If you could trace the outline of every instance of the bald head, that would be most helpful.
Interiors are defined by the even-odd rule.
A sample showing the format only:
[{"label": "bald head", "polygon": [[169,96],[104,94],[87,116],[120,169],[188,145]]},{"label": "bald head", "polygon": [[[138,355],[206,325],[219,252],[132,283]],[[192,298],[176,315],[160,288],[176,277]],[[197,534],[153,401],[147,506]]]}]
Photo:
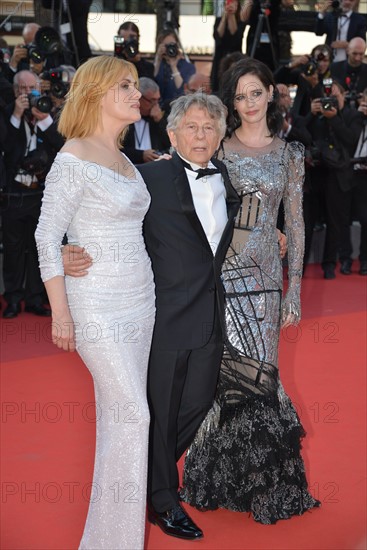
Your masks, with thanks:
[{"label": "bald head", "polygon": [[200,72],[195,72],[190,78],[185,89],[185,93],[192,93],[196,92],[200,89],[207,94],[211,94],[210,77]]},{"label": "bald head", "polygon": [[348,43],[347,52],[348,61],[349,65],[353,67],[357,67],[362,64],[365,53],[366,47],[366,43],[363,39],[359,37],[355,37]]},{"label": "bald head", "polygon": [[33,23],[27,23],[24,27],[22,33],[23,39],[25,43],[25,44],[29,44],[33,42],[34,40],[35,35],[40,28],[41,28],[39,24]]}]

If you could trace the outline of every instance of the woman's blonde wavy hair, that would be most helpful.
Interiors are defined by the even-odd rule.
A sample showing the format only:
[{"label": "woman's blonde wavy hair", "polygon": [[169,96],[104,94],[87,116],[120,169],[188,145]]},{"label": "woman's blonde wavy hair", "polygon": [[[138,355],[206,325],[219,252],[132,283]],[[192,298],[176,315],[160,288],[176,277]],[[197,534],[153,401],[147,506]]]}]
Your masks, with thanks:
[{"label": "woman's blonde wavy hair", "polygon": [[[137,82],[138,76],[135,66],[130,62],[110,56],[102,55],[88,60],[78,68],[74,77],[59,119],[58,126],[58,130],[66,139],[79,138],[84,138],[92,134],[96,129],[100,122],[100,101],[110,88],[130,73]],[[121,146],[128,127],[122,130],[118,137],[118,146]]]}]

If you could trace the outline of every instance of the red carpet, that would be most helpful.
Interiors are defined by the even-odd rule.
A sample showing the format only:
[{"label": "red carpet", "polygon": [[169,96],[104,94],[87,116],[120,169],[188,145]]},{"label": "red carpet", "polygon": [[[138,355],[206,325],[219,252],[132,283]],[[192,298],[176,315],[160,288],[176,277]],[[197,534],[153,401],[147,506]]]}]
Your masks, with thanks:
[{"label": "red carpet", "polygon": [[[302,516],[279,522],[274,526],[264,526],[256,523],[245,514],[222,511],[202,513],[190,508],[190,513],[204,530],[205,538],[195,544],[165,536],[157,527],[147,525],[146,550],[183,549],[222,550],[286,550],[306,549],[325,550],[366,550],[366,278],[356,275],[345,277],[338,275],[335,281],[322,281],[319,268],[310,266],[303,283],[303,319],[300,327],[290,329],[281,336],[280,367],[283,384],[294,401],[308,435],[304,442],[303,452],[312,494],[322,501],[322,507]],[[75,550],[78,546],[88,505],[88,491],[92,476],[94,445],[93,394],[91,377],[77,355],[61,353],[49,342],[49,321],[24,313],[14,320],[2,321],[1,343],[2,349],[2,406],[1,429],[2,445],[1,550]]]}]

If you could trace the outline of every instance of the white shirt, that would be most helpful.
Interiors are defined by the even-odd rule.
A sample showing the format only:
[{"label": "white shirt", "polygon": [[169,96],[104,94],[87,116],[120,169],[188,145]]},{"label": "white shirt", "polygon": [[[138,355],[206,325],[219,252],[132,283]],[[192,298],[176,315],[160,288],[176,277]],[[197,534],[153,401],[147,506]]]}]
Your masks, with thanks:
[{"label": "white shirt", "polygon": [[[351,14],[352,14],[352,9],[341,16],[338,17],[338,25],[337,36],[336,40],[347,41],[347,35],[349,27]],[[334,50],[334,55],[333,62],[343,61],[347,59],[346,48],[338,48]]]},{"label": "white shirt", "polygon": [[152,148],[150,135],[149,122],[141,118],[140,120],[134,123],[135,147],[136,149],[145,151]]},{"label": "white shirt", "polygon": [[[193,171],[202,167],[189,161],[180,155],[183,160],[192,166],[193,170],[185,169],[188,179],[195,209],[213,253],[214,256],[215,254],[224,229],[228,220],[226,202],[226,191],[221,173],[203,177],[197,180],[197,174]],[[215,168],[215,166],[209,161],[208,168]]]}]

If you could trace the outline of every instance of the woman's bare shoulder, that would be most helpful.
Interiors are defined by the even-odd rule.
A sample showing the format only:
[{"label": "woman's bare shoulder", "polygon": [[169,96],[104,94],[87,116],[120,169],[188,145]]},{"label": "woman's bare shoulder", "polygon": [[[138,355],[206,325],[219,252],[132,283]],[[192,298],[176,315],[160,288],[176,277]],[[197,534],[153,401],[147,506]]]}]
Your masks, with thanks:
[{"label": "woman's bare shoulder", "polygon": [[69,153],[73,155],[82,159],[87,157],[89,149],[88,144],[85,139],[76,138],[72,138],[74,139],[67,140],[60,151],[62,153]]}]

